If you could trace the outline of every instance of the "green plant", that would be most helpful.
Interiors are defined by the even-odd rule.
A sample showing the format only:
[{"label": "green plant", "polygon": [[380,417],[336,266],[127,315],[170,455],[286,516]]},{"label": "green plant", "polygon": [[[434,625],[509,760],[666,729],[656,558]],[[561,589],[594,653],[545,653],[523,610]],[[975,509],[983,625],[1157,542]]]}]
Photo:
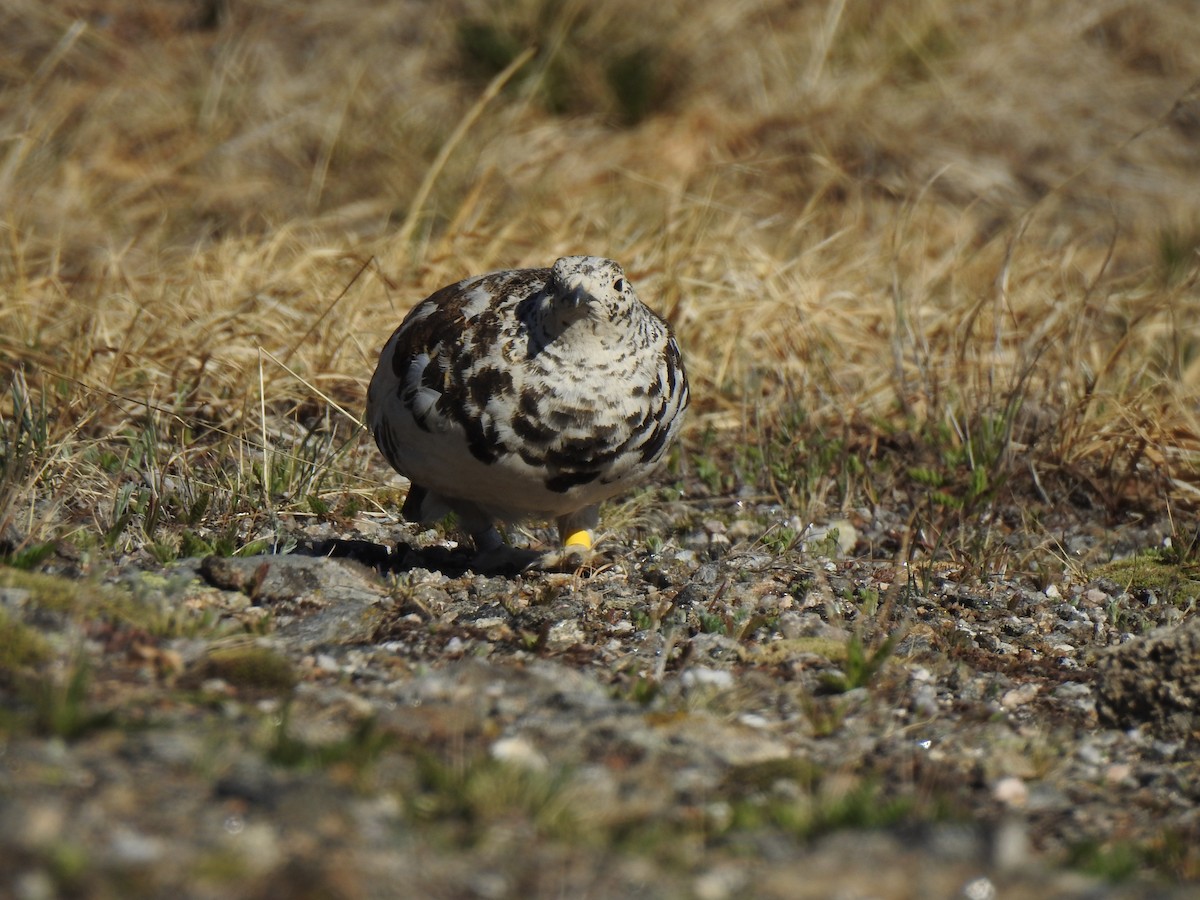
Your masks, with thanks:
[{"label": "green plant", "polygon": [[725,477],[720,465],[715,458],[708,456],[701,456],[693,460],[693,463],[697,477],[705,484],[709,491],[715,494],[722,492]]},{"label": "green plant", "polygon": [[35,569],[45,560],[52,556],[55,551],[55,542],[48,542],[35,543],[14,551],[10,554],[0,555],[0,564],[27,571]]},{"label": "green plant", "polygon": [[31,668],[47,661],[51,654],[50,646],[39,632],[24,623],[14,619],[0,608],[0,682],[11,680]]},{"label": "green plant", "polygon": [[700,630],[705,633],[722,634],[727,634],[729,631],[729,623],[724,615],[718,613],[708,612],[700,612],[698,615]]},{"label": "green plant", "polygon": [[267,760],[284,767],[317,770],[336,765],[348,765],[360,778],[394,742],[393,736],[379,727],[375,717],[360,719],[345,737],[324,743],[316,744],[296,738],[291,732],[291,702],[288,701],[272,726],[272,737],[266,752]]},{"label": "green plant", "polygon": [[801,708],[815,737],[829,737],[841,730],[851,704],[842,699],[836,698],[811,696],[806,694],[801,697]]},{"label": "green plant", "polygon": [[271,694],[289,694],[296,685],[298,677],[290,661],[271,648],[240,641],[227,646],[218,646],[209,650],[200,665],[197,675],[204,678],[219,678],[236,687]]},{"label": "green plant", "polygon": [[115,709],[97,708],[89,702],[90,666],[84,657],[80,656],[71,663],[63,679],[41,678],[23,680],[20,692],[29,710],[28,715],[31,727],[37,734],[75,740],[95,730],[108,727],[116,721]]},{"label": "green plant", "polygon": [[645,42],[621,53],[607,63],[605,75],[618,112],[619,122],[628,126],[637,124],[649,115],[665,106],[669,90],[661,49]]},{"label": "green plant", "polygon": [[545,771],[507,763],[486,757],[446,761],[423,750],[415,754],[418,772],[417,785],[406,797],[410,815],[419,822],[445,830],[457,844],[473,845],[500,823],[520,822],[540,835],[562,839],[579,829],[579,814],[569,788],[570,774],[564,769]]},{"label": "green plant", "polygon": [[788,526],[773,526],[765,531],[760,539],[765,548],[777,554],[783,554],[794,548],[800,537],[800,533]]},{"label": "green plant", "polygon": [[847,638],[845,658],[840,672],[824,674],[822,684],[825,689],[833,693],[845,693],[856,688],[867,687],[892,655],[902,635],[900,631],[892,632],[873,648],[867,649],[860,633],[856,630]]},{"label": "green plant", "polygon": [[1187,226],[1172,226],[1161,228],[1158,234],[1158,265],[1160,282],[1166,286],[1174,286],[1181,282],[1200,265],[1200,222],[1194,222]]},{"label": "green plant", "polygon": [[819,424],[813,422],[807,409],[797,404],[789,404],[772,417],[761,419],[747,443],[735,449],[729,464],[739,480],[759,485],[789,507],[804,512],[823,507],[831,496],[837,502],[846,502],[860,486],[864,487],[865,464],[845,436],[835,437],[826,433]]},{"label": "green plant", "polygon": [[1143,849],[1131,843],[1121,841],[1104,844],[1093,842],[1082,842],[1071,847],[1068,858],[1069,864],[1086,872],[1110,882],[1119,882],[1128,880],[1141,868],[1145,860],[1145,854]]},{"label": "green plant", "polygon": [[661,684],[655,679],[642,676],[636,679],[629,693],[630,699],[642,706],[648,706],[658,697],[661,691]]},{"label": "green plant", "polygon": [[45,394],[31,392],[22,367],[16,367],[11,371],[7,390],[10,400],[10,413],[7,417],[0,415],[0,510],[4,511],[0,518],[0,534],[5,530],[22,501],[38,480],[40,471],[52,454],[51,419]]},{"label": "green plant", "polygon": [[0,568],[0,587],[12,587],[29,593],[28,602],[32,607],[67,616],[79,622],[106,622],[119,627],[142,630],[155,637],[191,637],[214,634],[219,627],[218,615],[211,609],[196,609],[180,603],[180,596],[189,589],[191,578],[185,575],[169,577],[145,571],[128,580],[126,587],[116,587],[73,578]]},{"label": "green plant", "polygon": [[[530,46],[538,50],[532,64],[513,81],[516,88],[537,99],[546,110],[555,115],[601,113],[620,125],[632,126],[669,106],[678,86],[683,62],[666,42],[645,40],[643,28],[632,28],[630,18],[588,6],[535,0],[511,0],[490,6],[486,14],[459,20],[456,30],[459,54],[463,69],[483,80],[493,79]],[[655,18],[654,12],[642,8],[638,23],[644,26]]]},{"label": "green plant", "polygon": [[[841,775],[802,765],[789,772],[787,767],[773,767],[747,781],[728,779],[723,792],[731,796],[734,813],[730,829],[757,829],[770,824],[801,840],[810,841],[824,834],[843,829],[868,829],[885,827],[909,818],[939,818],[943,815],[934,803],[923,809],[912,799],[902,796],[885,794],[881,784],[874,779]],[[789,783],[792,789],[777,793],[771,789],[780,782]]]},{"label": "green plant", "polygon": [[1200,602],[1200,563],[1186,550],[1182,552],[1174,546],[1166,548],[1151,548],[1128,557],[1096,566],[1087,570],[1088,577],[1109,579],[1129,591],[1152,591],[1164,602],[1183,608],[1191,607]]},{"label": "green plant", "polygon": [[819,557],[836,558],[843,555],[840,540],[840,528],[830,527],[816,539],[805,543],[805,549],[811,555]]},{"label": "green plant", "polygon": [[862,615],[867,618],[871,618],[875,616],[879,609],[880,598],[877,590],[870,588],[864,588],[858,592],[859,608]]}]

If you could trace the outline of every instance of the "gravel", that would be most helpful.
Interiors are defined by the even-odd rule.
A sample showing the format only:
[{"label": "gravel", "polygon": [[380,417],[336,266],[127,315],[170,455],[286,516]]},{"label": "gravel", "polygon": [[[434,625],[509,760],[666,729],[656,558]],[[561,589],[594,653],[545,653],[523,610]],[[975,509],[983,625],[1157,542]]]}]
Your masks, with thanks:
[{"label": "gravel", "polygon": [[[5,613],[44,635],[54,652],[48,679],[61,683],[78,659],[87,659],[87,698],[74,729],[14,718],[0,745],[0,858],[12,897],[135,896],[528,897],[1186,897],[1200,842],[1200,780],[1195,762],[1200,630],[1190,611],[1108,581],[1062,575],[1039,587],[1025,578],[882,558],[895,524],[880,513],[818,526],[789,546],[773,545],[770,507],[665,507],[656,541],[608,539],[608,563],[593,571],[486,577],[467,571],[464,551],[432,532],[414,533],[383,519],[292,528],[304,552],[283,556],[126,563],[101,579],[146,603],[206,616],[196,628],[154,629],[48,610],[27,587],[0,591]],[[1093,530],[1071,523],[1062,546],[1148,546],[1162,537],[1151,527]]]}]

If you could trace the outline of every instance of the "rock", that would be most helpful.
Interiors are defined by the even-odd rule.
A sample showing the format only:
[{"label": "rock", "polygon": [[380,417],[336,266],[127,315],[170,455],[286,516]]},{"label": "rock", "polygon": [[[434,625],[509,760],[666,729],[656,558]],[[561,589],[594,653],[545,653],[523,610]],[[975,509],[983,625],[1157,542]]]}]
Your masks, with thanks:
[{"label": "rock", "polygon": [[54,878],[47,872],[39,869],[25,872],[16,875],[12,883],[13,895],[18,900],[54,900],[60,895]]},{"label": "rock", "polygon": [[999,780],[994,786],[992,792],[994,798],[1006,807],[1015,808],[1023,807],[1027,804],[1029,795],[1028,789],[1025,783],[1021,778],[1014,776],[1007,776]]},{"label": "rock", "polygon": [[1104,652],[1097,661],[1097,712],[1102,724],[1124,729],[1147,725],[1158,735],[1169,739],[1195,741],[1200,738],[1200,620],[1192,619],[1179,626],[1159,629]]},{"label": "rock", "polygon": [[681,677],[682,683],[688,687],[709,687],[718,690],[732,690],[735,684],[734,676],[727,670],[698,666],[686,670]]},{"label": "rock", "polygon": [[546,771],[549,767],[549,763],[546,757],[526,738],[518,736],[510,736],[498,740],[492,744],[490,753],[493,759],[506,763],[520,769],[536,772]]},{"label": "rock", "polygon": [[118,865],[134,867],[150,865],[163,857],[167,849],[162,839],[125,826],[117,826],[112,832],[109,848],[109,854],[113,862]]},{"label": "rock", "polygon": [[351,643],[367,639],[370,632],[369,610],[388,595],[382,582],[368,570],[354,562],[342,559],[296,555],[279,555],[236,558],[208,557],[199,562],[198,573],[207,583],[222,590],[245,593],[255,605],[269,608],[276,618],[278,634],[294,640],[306,648],[328,644]]}]

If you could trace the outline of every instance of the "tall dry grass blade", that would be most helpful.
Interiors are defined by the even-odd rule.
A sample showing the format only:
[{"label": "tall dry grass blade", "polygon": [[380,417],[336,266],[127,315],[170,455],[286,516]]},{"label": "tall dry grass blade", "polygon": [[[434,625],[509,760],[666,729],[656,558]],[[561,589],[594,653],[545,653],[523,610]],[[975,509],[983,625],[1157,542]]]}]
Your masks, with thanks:
[{"label": "tall dry grass blade", "polygon": [[351,421],[358,429],[366,429],[366,424],[356,416],[350,413],[324,392],[292,369],[285,363],[274,356],[264,348],[259,347],[259,353],[270,359],[282,368],[286,372],[341,414]]},{"label": "tall dry grass blade", "polygon": [[33,81],[35,85],[43,83],[58,67],[64,58],[68,55],[75,44],[88,28],[87,22],[81,19],[74,20],[52,51],[38,67],[34,74]]},{"label": "tall dry grass blade", "polygon": [[25,123],[0,165],[0,198],[8,198],[17,172],[28,156],[36,147],[41,136],[34,130],[33,100],[38,90],[55,71],[88,27],[87,23],[77,19],[68,28],[66,32],[34,72],[26,88],[25,95],[30,121]]},{"label": "tall dry grass blade", "polygon": [[292,357],[298,349],[310,340],[320,326],[333,310],[343,299],[368,267],[375,261],[373,257],[368,257],[354,274],[350,280],[334,298],[305,332],[289,346],[283,356],[283,365],[290,362]]},{"label": "tall dry grass blade", "polygon": [[258,369],[260,412],[260,434],[262,445],[262,463],[263,469],[261,481],[264,507],[268,510],[272,509],[271,489],[272,471],[271,446],[268,439],[265,397],[265,383],[263,361],[264,351],[260,348],[258,355]]},{"label": "tall dry grass blade", "polygon": [[462,118],[440,149],[427,171],[414,196],[405,219],[395,237],[395,243],[402,247],[407,246],[416,227],[430,193],[451,155],[487,107],[509,81],[536,54],[536,48],[530,47],[524,51],[490,81],[481,95]]},{"label": "tall dry grass blade", "polygon": [[1017,218],[1005,228],[998,230],[986,241],[976,248],[972,256],[976,256],[999,237],[1007,234],[1015,228],[1023,232],[1041,208],[1052,198],[1064,196],[1068,188],[1104,161],[1117,158],[1140,139],[1157,129],[1169,126],[1180,111],[1200,102],[1200,78],[1177,94],[1171,107],[1153,120],[1147,122],[1116,144],[1107,147],[1093,154],[1077,167],[1061,178],[1022,210]]},{"label": "tall dry grass blade", "polygon": [[334,151],[343,128],[352,99],[359,89],[363,77],[367,70],[367,64],[360,60],[355,65],[342,101],[337,106],[336,113],[326,129],[321,149],[314,165],[306,198],[306,207],[312,214],[318,210],[324,191]]},{"label": "tall dry grass blade", "polygon": [[823,24],[817,33],[816,45],[809,60],[805,76],[805,80],[810,90],[814,89],[820,80],[824,70],[840,24],[845,7],[845,0],[836,0],[828,6]]}]

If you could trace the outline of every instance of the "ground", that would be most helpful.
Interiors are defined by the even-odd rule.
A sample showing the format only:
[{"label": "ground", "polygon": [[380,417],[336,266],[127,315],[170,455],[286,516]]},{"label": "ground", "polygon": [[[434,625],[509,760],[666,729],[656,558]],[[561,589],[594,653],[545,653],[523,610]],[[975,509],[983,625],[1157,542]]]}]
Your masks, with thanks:
[{"label": "ground", "polygon": [[[342,2],[61,2],[20,2],[0,13],[8,53],[0,70],[0,774],[0,894],[40,897],[1187,897],[1200,879],[1197,754],[1200,308],[1200,26],[1190,2],[912,2],[646,4]],[[612,256],[679,335],[694,401],[668,465],[641,489],[604,507],[596,566],[502,577],[475,574],[452,520],[427,529],[397,519],[408,483],[386,467],[360,423],[366,388],[381,345],[407,310],[438,287],[479,271],[551,262],[572,252]],[[550,533],[534,522],[509,536],[539,546]]]},{"label": "ground", "polygon": [[[6,629],[22,632],[26,656],[61,672],[56,683],[20,682],[6,718],[4,855],[18,896],[390,896],[401,883],[415,896],[1183,897],[1169,882],[1194,876],[1197,796],[1192,743],[1098,719],[1099,658],[1138,641],[1129,630],[1179,622],[1200,583],[1178,573],[1164,597],[1108,579],[1052,582],[1043,592],[1001,575],[967,585],[955,568],[910,569],[853,552],[886,540],[887,522],[839,522],[837,532],[773,544],[762,525],[778,508],[714,509],[677,500],[656,506],[672,537],[653,551],[611,540],[612,563],[596,571],[487,578],[462,569],[470,552],[446,548],[434,535],[401,530],[402,554],[387,553],[396,529],[364,519],[351,528],[309,527],[295,553],[127,565],[111,585],[80,586],[67,559],[50,563],[64,574],[2,573]],[[1139,546],[1155,538],[1153,530],[1128,529],[1107,538]],[[1085,545],[1098,536],[1076,524],[1063,537]]]}]

